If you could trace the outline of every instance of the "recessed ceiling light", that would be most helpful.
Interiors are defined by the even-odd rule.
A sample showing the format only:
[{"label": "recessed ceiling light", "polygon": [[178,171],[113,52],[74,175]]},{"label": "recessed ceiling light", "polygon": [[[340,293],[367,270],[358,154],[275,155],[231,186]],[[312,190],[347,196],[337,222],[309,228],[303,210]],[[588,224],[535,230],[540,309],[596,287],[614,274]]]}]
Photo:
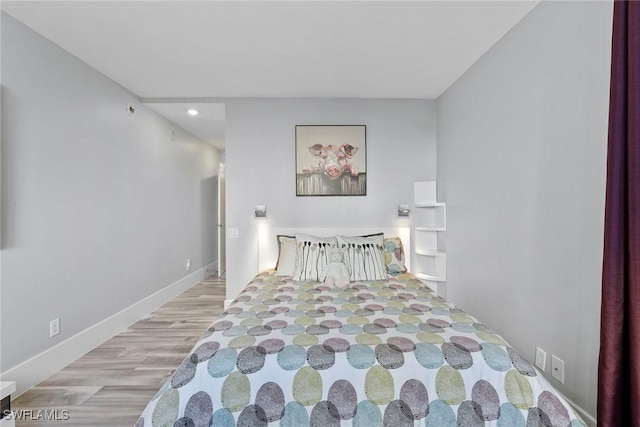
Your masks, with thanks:
[{"label": "recessed ceiling light", "polygon": [[193,116],[197,116],[199,112],[197,110],[193,109],[190,109],[186,112],[190,115]]}]

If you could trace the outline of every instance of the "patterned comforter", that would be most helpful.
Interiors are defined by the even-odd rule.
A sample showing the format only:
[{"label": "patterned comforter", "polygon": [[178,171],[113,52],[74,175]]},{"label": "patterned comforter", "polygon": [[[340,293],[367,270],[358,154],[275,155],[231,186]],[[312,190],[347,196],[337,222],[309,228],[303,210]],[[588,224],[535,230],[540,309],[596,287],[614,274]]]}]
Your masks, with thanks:
[{"label": "patterned comforter", "polygon": [[219,320],[215,321],[190,354],[147,406],[135,426],[220,426],[384,426],[427,426],[431,427],[476,426],[524,427],[539,426],[586,426],[569,406],[520,354],[489,328],[443,299],[412,275],[406,274],[383,281],[357,282],[344,289],[331,288],[317,282],[297,282],[268,273],[261,273],[253,279]]}]

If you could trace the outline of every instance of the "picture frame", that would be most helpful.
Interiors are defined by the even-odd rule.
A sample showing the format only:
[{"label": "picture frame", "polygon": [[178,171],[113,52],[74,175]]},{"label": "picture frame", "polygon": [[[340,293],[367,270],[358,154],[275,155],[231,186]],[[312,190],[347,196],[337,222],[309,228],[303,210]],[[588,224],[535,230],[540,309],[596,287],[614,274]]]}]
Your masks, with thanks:
[{"label": "picture frame", "polygon": [[296,196],[366,196],[366,181],[367,176],[366,161],[366,125],[295,125],[296,168]]}]

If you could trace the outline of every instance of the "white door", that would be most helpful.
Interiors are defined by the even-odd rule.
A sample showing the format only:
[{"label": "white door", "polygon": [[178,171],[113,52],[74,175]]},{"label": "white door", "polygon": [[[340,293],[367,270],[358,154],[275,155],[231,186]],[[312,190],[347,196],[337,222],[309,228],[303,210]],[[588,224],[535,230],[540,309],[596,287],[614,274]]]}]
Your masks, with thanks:
[{"label": "white door", "polygon": [[226,270],[226,237],[225,214],[226,210],[225,197],[225,163],[219,163],[218,184],[218,261],[218,277],[222,277]]}]

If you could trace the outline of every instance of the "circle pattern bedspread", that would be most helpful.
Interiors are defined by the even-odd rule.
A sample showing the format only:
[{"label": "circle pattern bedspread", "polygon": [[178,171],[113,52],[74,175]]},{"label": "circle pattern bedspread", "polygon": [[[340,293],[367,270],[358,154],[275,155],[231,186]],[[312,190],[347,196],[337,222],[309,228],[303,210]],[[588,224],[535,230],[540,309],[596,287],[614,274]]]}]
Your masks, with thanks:
[{"label": "circle pattern bedspread", "polygon": [[284,426],[426,426],[430,427],[467,426],[532,427],[536,426],[571,427],[585,426],[572,409],[519,353],[488,327],[446,301],[412,275],[405,274],[381,281],[357,282],[344,289],[329,287],[317,282],[296,282],[269,272],[257,275],[218,320],[214,322],[189,355],[147,406],[135,427]]}]

